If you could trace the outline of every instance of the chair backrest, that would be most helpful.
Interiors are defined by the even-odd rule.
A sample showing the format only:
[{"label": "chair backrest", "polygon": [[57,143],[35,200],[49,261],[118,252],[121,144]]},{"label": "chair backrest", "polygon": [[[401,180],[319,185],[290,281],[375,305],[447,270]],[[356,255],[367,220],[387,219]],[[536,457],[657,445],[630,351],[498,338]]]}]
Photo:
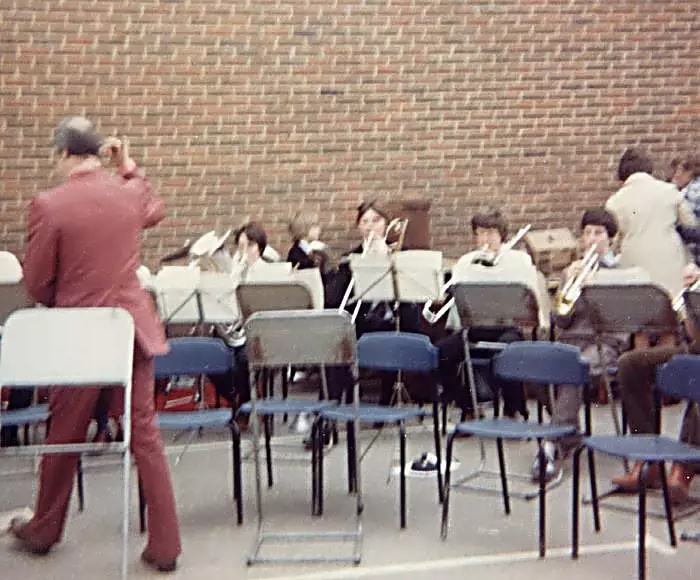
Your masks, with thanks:
[{"label": "chair backrest", "polygon": [[154,375],[159,378],[181,375],[218,374],[222,374],[230,371],[234,365],[234,359],[231,351],[221,339],[202,337],[181,337],[168,340],[170,350],[168,354],[154,357]]},{"label": "chair backrest", "polygon": [[243,320],[248,320],[254,313],[268,311],[280,311],[313,309],[314,305],[312,294],[308,286],[301,282],[288,282],[251,282],[241,283],[236,289],[236,295],[241,314]]},{"label": "chair backrest", "polygon": [[11,284],[20,282],[23,277],[23,272],[21,264],[15,255],[6,251],[0,251],[0,284]]},{"label": "chair backrest", "polygon": [[439,360],[438,350],[425,335],[405,332],[375,332],[365,334],[360,338],[357,345],[358,355],[358,366],[361,368],[377,370],[413,372],[430,372],[438,368]]},{"label": "chair backrest", "polygon": [[347,313],[333,310],[316,311],[308,310],[292,310],[290,311],[277,311],[257,312],[250,317],[245,326],[246,330],[248,362],[251,368],[270,367],[281,367],[289,365],[324,365],[331,366],[355,364],[357,349],[355,329]]},{"label": "chair backrest", "polygon": [[546,342],[515,342],[508,345],[492,359],[492,368],[494,373],[504,379],[547,385],[552,384],[586,385],[589,381],[589,363],[582,358],[580,350],[576,347],[567,344]]},{"label": "chair backrest", "polygon": [[3,332],[2,353],[0,360],[0,386],[6,387],[63,386],[88,386],[105,385],[126,387],[131,385],[134,341],[134,323],[129,313],[119,308],[58,308],[54,309],[28,309],[15,311],[8,318]]},{"label": "chair backrest", "polygon": [[657,369],[656,386],[658,390],[672,397],[688,400],[696,403],[700,403],[700,355],[685,354],[672,356],[672,359]]}]

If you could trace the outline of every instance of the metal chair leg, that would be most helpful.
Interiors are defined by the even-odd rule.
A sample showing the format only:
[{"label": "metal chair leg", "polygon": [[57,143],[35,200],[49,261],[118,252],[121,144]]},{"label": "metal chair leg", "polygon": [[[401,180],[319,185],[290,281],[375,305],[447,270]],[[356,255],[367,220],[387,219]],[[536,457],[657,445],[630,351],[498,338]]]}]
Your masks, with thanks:
[{"label": "metal chair leg", "polygon": [[269,488],[273,487],[272,453],[271,446],[271,423],[274,417],[266,416],[263,419],[265,440],[266,462],[268,485]]},{"label": "metal chair leg", "polygon": [[232,440],[233,474],[233,489],[234,501],[236,505],[237,524],[242,526],[243,520],[242,478],[241,443],[240,433],[234,421],[232,420],[231,430]]},{"label": "metal chair leg", "polygon": [[139,530],[141,534],[146,533],[146,502],[143,490],[142,481],[140,475],[138,478],[138,486],[139,508]]},{"label": "metal chair leg", "polygon": [[545,558],[546,542],[546,495],[545,472],[545,457],[543,445],[543,441],[538,439],[539,479],[539,558]]},{"label": "metal chair leg", "polygon": [[77,490],[78,496],[79,512],[83,512],[85,507],[84,484],[84,473],[83,469],[82,458],[79,458],[77,468]]},{"label": "metal chair leg", "polygon": [[645,580],[646,574],[646,484],[649,467],[649,464],[645,462],[642,467],[640,474],[639,496],[638,519],[638,576],[639,580]]},{"label": "metal chair leg", "polygon": [[500,437],[496,439],[499,465],[499,469],[505,513],[506,515],[510,515],[511,511],[507,480],[503,441]]},{"label": "metal chair leg", "polygon": [[406,435],[403,421],[399,423],[400,453],[400,525],[401,529],[406,529],[406,479],[405,474],[406,452]]},{"label": "metal chair leg", "polygon": [[660,462],[659,467],[665,510],[670,545],[673,547],[677,547],[677,541],[673,516],[672,507],[669,494],[667,482],[667,475],[665,466],[665,462]]},{"label": "metal chair leg", "polygon": [[573,455],[572,494],[572,536],[571,555],[572,559],[578,559],[579,534],[579,506],[580,484],[580,456],[584,448],[580,446]]},{"label": "metal chair leg", "polygon": [[444,491],[444,496],[442,506],[441,533],[441,539],[446,540],[448,532],[449,518],[450,479],[452,455],[455,434],[453,433],[448,436],[446,448],[445,468]]},{"label": "metal chair leg", "polygon": [[442,463],[441,440],[439,430],[439,417],[438,402],[436,399],[433,403],[433,414],[434,430],[435,450],[437,462],[437,481],[439,502],[442,503],[444,499],[444,488],[442,470]]},{"label": "metal chair leg", "polygon": [[594,528],[596,532],[600,532],[601,528],[600,519],[600,508],[597,487],[597,478],[594,453],[592,449],[587,450],[589,470],[589,477],[591,496],[591,503],[593,511],[594,521]]}]

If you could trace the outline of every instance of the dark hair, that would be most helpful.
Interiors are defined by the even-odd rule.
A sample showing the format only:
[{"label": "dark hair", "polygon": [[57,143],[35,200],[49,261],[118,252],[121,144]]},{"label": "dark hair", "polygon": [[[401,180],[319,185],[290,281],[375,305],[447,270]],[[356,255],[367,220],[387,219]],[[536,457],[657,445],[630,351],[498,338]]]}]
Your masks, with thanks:
[{"label": "dark hair", "polygon": [[625,182],[629,177],[635,173],[641,172],[645,173],[652,174],[653,170],[653,164],[650,158],[644,153],[634,148],[629,148],[623,153],[618,166],[617,176],[620,181]]},{"label": "dark hair", "polygon": [[581,220],[581,227],[582,231],[586,226],[604,226],[610,239],[614,238],[618,230],[617,222],[613,214],[603,207],[587,209],[583,214]]},{"label": "dark hair", "polygon": [[357,211],[356,224],[358,224],[362,218],[369,210],[373,210],[376,212],[388,222],[390,219],[390,215],[389,213],[378,200],[374,199],[369,201],[363,202],[358,206]]},{"label": "dark hair", "polygon": [[103,142],[102,138],[97,134],[93,125],[90,121],[81,117],[67,117],[60,122],[57,127],[54,139],[54,146],[57,152],[61,153],[65,151],[68,156],[98,156]]},{"label": "dark hair", "polygon": [[689,171],[691,174],[693,179],[700,177],[700,155],[693,153],[689,153],[684,156],[675,158],[670,165],[674,171],[679,168],[685,171]]},{"label": "dark hair", "polygon": [[507,221],[500,211],[494,208],[488,208],[481,213],[476,214],[472,217],[471,224],[472,232],[476,233],[477,228],[488,229],[497,229],[501,237],[501,241],[503,241],[507,238],[508,232],[508,225]]},{"label": "dark hair", "polygon": [[261,256],[267,246],[267,236],[263,227],[257,222],[249,222],[234,232],[234,242],[237,244],[242,234],[245,234],[247,239],[251,242],[257,244]]}]

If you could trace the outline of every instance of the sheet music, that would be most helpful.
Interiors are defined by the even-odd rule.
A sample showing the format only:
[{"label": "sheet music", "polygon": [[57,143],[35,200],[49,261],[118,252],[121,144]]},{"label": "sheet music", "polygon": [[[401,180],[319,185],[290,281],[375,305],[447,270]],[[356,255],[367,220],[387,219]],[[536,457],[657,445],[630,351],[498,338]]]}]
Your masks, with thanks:
[{"label": "sheet music", "polygon": [[[429,300],[436,300],[441,297],[442,277],[442,252],[427,250],[410,250],[396,253],[392,256],[350,254],[349,258],[350,266],[355,282],[354,295],[364,301],[393,301],[398,299],[403,302],[425,303]],[[396,296],[392,274],[392,265],[396,268],[398,296]]]}]

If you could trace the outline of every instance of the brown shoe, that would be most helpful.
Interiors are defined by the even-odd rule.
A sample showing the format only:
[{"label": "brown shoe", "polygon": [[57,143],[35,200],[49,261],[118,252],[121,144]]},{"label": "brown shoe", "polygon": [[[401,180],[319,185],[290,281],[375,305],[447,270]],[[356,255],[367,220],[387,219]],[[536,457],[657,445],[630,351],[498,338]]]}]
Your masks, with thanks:
[{"label": "brown shoe", "polygon": [[144,550],[141,555],[141,559],[146,565],[155,570],[159,572],[166,573],[174,572],[177,568],[177,558],[171,560],[165,561],[158,561]]},{"label": "brown shoe", "polygon": [[[612,479],[612,484],[622,491],[629,492],[639,492],[641,470],[643,463],[638,461],[635,464],[631,472],[625,474]],[[647,471],[646,484],[646,488],[658,489],[660,486],[660,477],[658,464],[652,464]]]},{"label": "brown shoe", "polygon": [[681,504],[687,501],[691,484],[695,474],[693,470],[682,464],[673,464],[671,472],[668,478],[668,488],[670,499],[673,504]]},{"label": "brown shoe", "polygon": [[23,517],[16,517],[11,520],[9,532],[10,531],[17,541],[17,547],[21,550],[36,555],[47,555],[52,546],[40,543],[30,537],[26,532],[26,528],[30,520]]}]

